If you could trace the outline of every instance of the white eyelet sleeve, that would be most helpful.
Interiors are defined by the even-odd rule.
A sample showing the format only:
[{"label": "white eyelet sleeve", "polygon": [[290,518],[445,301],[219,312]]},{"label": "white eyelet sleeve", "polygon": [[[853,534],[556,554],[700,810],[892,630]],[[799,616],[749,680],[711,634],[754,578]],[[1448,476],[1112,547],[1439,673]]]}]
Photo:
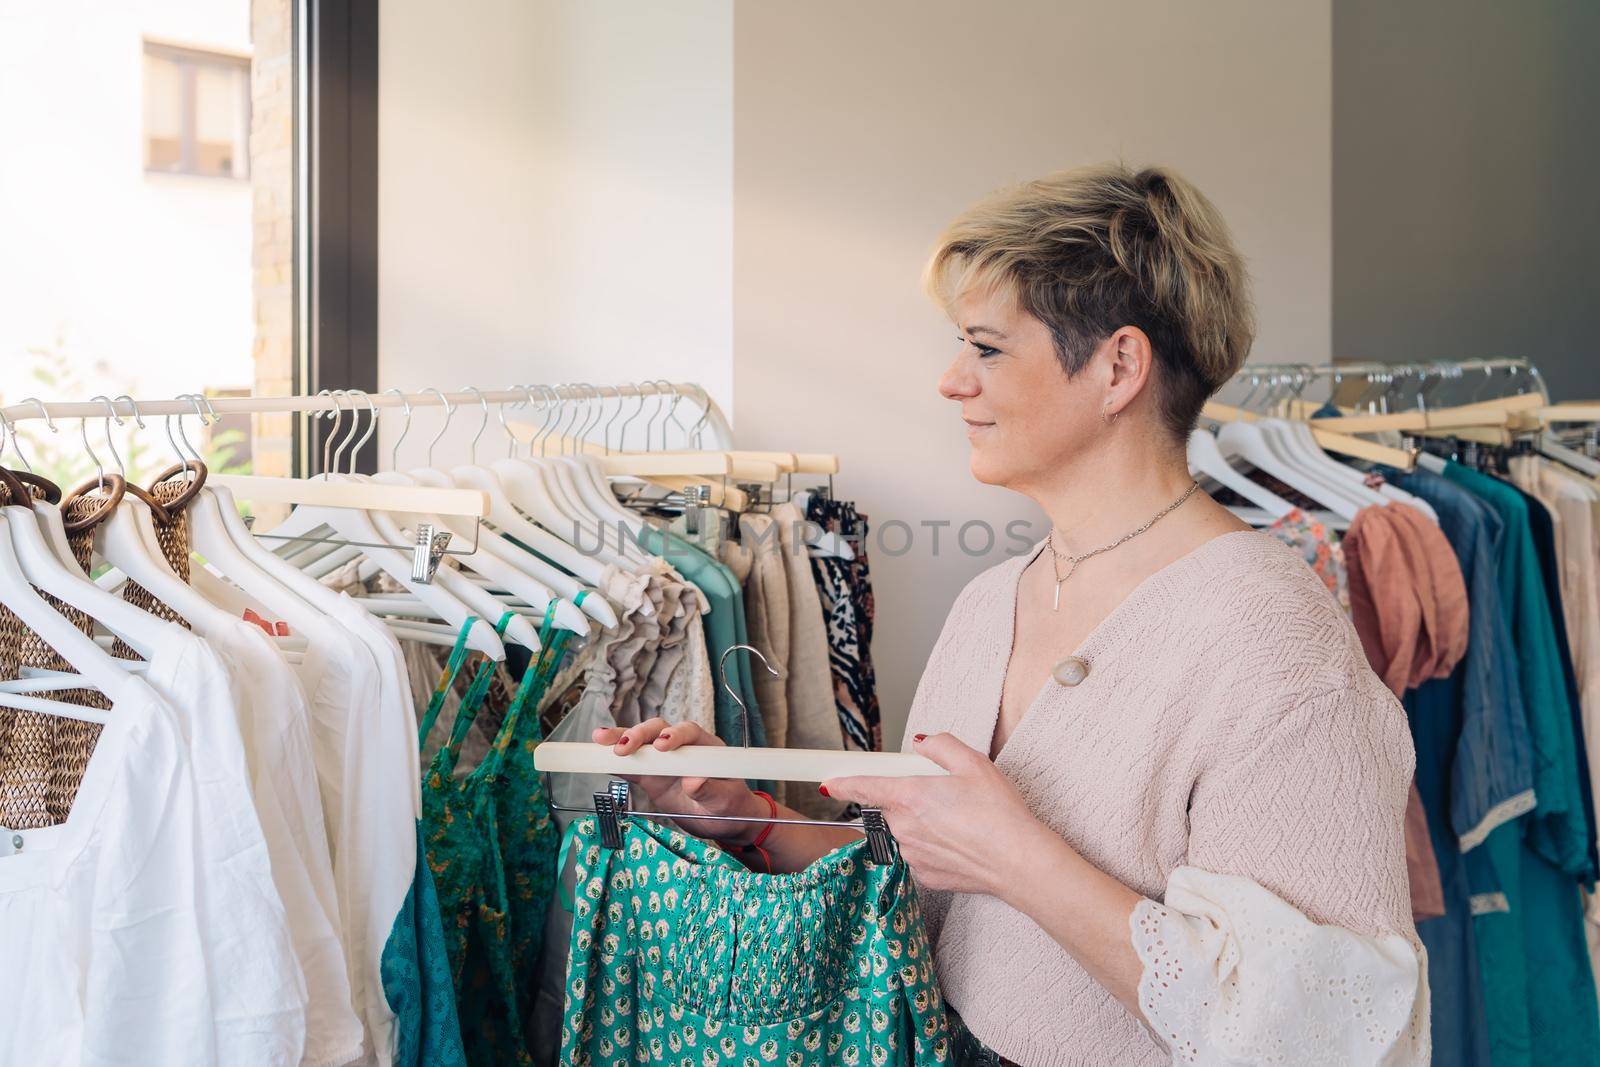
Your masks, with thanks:
[{"label": "white eyelet sleeve", "polygon": [[1321,925],[1248,878],[1179,867],[1169,877],[1164,904],[1145,899],[1136,906],[1130,920],[1133,943],[1143,966],[1138,999],[1147,1027],[1171,1050],[1173,1063],[1189,1065],[1334,1064],[1421,1067],[1431,1061],[1425,949],[1402,935],[1363,936],[1339,926]]}]

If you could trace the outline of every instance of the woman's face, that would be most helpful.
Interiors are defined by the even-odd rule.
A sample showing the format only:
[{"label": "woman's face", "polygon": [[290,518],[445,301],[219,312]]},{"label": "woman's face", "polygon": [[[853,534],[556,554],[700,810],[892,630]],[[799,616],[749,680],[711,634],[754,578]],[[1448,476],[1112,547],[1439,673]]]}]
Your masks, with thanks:
[{"label": "woman's face", "polygon": [[1017,307],[1007,294],[985,291],[968,293],[954,304],[953,315],[961,343],[960,352],[939,381],[941,395],[959,403],[971,447],[971,472],[979,481],[1024,492],[1059,480],[1084,458],[1104,426],[1100,417],[1103,390],[1096,384],[1098,359],[1094,359],[1070,381],[1059,361],[1050,332],[1043,322]]}]

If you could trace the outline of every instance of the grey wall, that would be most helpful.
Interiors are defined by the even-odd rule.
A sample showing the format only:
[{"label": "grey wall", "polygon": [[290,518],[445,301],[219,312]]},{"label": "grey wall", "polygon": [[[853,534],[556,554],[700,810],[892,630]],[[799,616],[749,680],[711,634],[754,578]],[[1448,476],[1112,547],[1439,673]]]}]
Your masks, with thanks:
[{"label": "grey wall", "polygon": [[1537,363],[1558,399],[1600,396],[1600,158],[1600,5],[1590,0],[1338,0],[1333,5],[1333,353],[1336,359],[1407,359],[1524,356]]},{"label": "grey wall", "polygon": [[[843,464],[836,490],[859,503],[884,541],[868,540],[878,615],[873,649],[887,745],[897,747],[914,688],[952,601],[971,576],[1019,548],[1006,539],[1008,521],[1035,520],[1030,537],[1042,537],[1046,526],[1028,500],[974,480],[956,407],[936,394],[936,381],[958,348],[950,324],[918,288],[919,272],[943,224],[989,189],[1069,166],[1119,158],[1174,166],[1214,199],[1249,261],[1259,310],[1256,358],[1324,362],[1330,357],[1330,17],[1328,0],[1080,3],[1022,0],[978,5],[962,0],[807,0],[806,4],[738,3],[735,12],[733,377],[738,439],[744,448],[836,451]],[[991,548],[975,526],[963,552],[956,534],[970,520],[986,520],[998,534]],[[890,522],[907,523],[916,535],[907,546]]]}]

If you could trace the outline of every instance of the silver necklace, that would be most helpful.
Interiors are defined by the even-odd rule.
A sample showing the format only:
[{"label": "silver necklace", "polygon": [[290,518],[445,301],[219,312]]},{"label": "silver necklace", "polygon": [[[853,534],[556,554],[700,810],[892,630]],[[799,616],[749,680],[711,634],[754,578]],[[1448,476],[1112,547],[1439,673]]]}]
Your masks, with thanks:
[{"label": "silver necklace", "polygon": [[[1062,584],[1071,577],[1080,563],[1088,559],[1116,548],[1151,528],[1156,522],[1183,504],[1198,488],[1198,482],[1192,482],[1183,494],[1156,514],[1141,526],[1111,543],[1076,556],[1067,555],[1056,551],[1053,546],[1053,529],[1047,537],[1047,548],[1051,551],[1055,588],[1052,611],[1058,611]],[[1067,560],[1068,568],[1064,576],[1060,570],[1061,560]]]}]

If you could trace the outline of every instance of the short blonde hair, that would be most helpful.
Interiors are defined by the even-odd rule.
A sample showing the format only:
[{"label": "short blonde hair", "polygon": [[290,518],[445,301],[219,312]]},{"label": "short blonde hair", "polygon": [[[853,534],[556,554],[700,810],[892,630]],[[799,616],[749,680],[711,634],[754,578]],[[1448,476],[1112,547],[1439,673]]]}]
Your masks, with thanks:
[{"label": "short blonde hair", "polygon": [[1255,331],[1246,268],[1219,213],[1199,190],[1171,170],[1152,166],[1138,171],[1113,163],[1068,170],[994,193],[958,217],[942,234],[924,277],[929,293],[947,308],[968,292],[988,287],[1013,294],[1020,308],[1044,322],[1052,333],[1058,355],[1069,378],[1083,367],[1096,346],[1121,326],[1135,326],[1147,333],[1157,360],[1157,400],[1165,425],[1180,441],[1187,438],[1206,399],[1228,381],[1246,359]]}]

